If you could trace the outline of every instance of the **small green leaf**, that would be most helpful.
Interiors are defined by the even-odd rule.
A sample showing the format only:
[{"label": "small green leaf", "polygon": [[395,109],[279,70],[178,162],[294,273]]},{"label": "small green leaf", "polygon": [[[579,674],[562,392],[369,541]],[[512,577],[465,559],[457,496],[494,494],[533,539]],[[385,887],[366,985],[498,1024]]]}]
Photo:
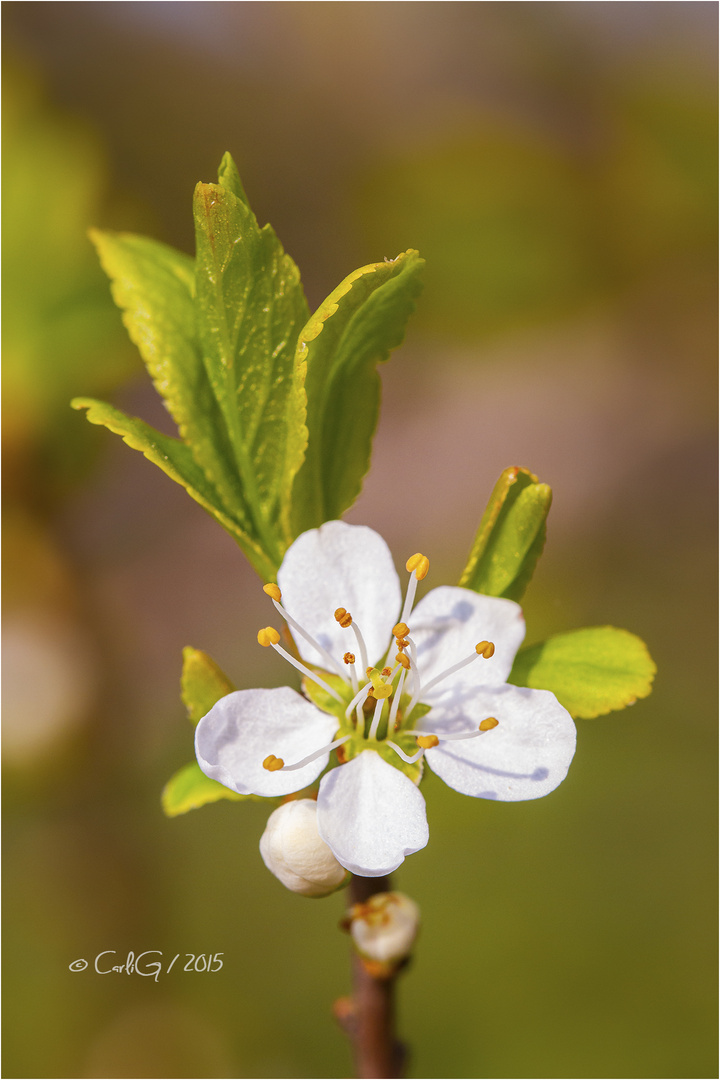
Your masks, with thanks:
[{"label": "small green leaf", "polygon": [[201,718],[207,714],[216,702],[236,689],[230,680],[208,654],[200,650],[188,646],[183,649],[183,664],[181,680],[181,689],[182,699],[188,711],[188,715],[193,724],[197,724]]},{"label": "small green leaf", "polygon": [[425,262],[411,249],[395,259],[362,267],[345,279],[318,308],[300,334],[297,359],[306,366],[307,420],[309,440],[305,462],[297,475],[293,491],[292,518],[294,535],[340,516],[356,499],[369,466],[372,437],[376,429],[380,395],[380,379],[376,369],[403,340],[406,324],[421,289],[420,274]]},{"label": "small green leaf", "polygon": [[509,678],[512,684],[553,691],[561,704],[575,717],[593,718],[624,707],[649,695],[656,668],[643,641],[631,632],[609,626],[586,628],[555,636],[542,643],[523,649],[518,653]]},{"label": "small green leaf", "polygon": [[223,156],[218,171],[218,184],[233,194],[249,207],[249,203],[237,168],[231,155],[226,152]]},{"label": "small green leaf", "polygon": [[495,486],[483,516],[465,569],[459,581],[460,585],[484,594],[519,601],[527,587],[544,546],[546,533],[546,520],[552,500],[552,493],[548,485],[539,483],[536,476],[524,468],[514,467],[504,470]]},{"label": "small green leaf", "polygon": [[193,761],[179,770],[168,782],[163,790],[161,798],[163,810],[168,817],[174,817],[209,803],[224,799],[235,801],[256,800],[256,796],[239,794],[205,775],[200,768],[197,762]]},{"label": "small green leaf", "polygon": [[295,357],[297,338],[309,314],[296,265],[285,253],[269,224],[260,229],[245,199],[232,160],[226,155],[220,168],[220,184],[198,184],[195,191],[197,327],[206,370],[227,431],[255,533],[269,555],[278,561],[291,538],[288,529],[290,491],[293,479],[302,462],[307,440],[305,421],[304,367]]},{"label": "small green leaf", "polygon": [[156,388],[178,426],[181,438],[191,448],[194,458],[217,490],[226,509],[240,518],[248,519],[225,426],[207,376],[197,338],[194,302],[194,263],[191,258],[161,243],[139,236],[90,230],[90,236],[97,249],[103,268],[111,281],[113,298],[123,313],[123,321],[133,342],[138,348]]},{"label": "small green leaf", "polygon": [[277,568],[239,522],[230,516],[225,510],[217,492],[193,457],[189,448],[178,440],[160,433],[141,420],[129,417],[107,403],[85,398],[76,398],[70,403],[74,409],[88,409],[87,418],[91,423],[101,425],[121,436],[126,444],[136,449],[178,483],[231,534],[259,574],[269,580],[275,576]]}]

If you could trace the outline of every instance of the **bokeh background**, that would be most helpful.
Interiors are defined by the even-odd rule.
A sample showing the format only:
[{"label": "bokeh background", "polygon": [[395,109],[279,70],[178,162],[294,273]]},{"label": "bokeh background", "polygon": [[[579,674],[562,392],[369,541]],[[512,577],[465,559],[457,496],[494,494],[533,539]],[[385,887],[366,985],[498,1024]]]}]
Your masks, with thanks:
[{"label": "bokeh background", "polygon": [[[660,667],[653,696],[621,714],[579,723],[579,751],[566,783],[539,803],[506,805],[466,799],[427,778],[431,845],[406,861],[394,880],[423,906],[424,928],[412,969],[400,984],[400,1021],[413,1077],[710,1077],[715,1076],[715,593],[716,79],[717,6],[713,3],[4,3],[5,395],[4,423],[5,1075],[15,1077],[350,1077],[350,1051],[330,1015],[332,999],[348,991],[347,941],[336,928],[345,898],[310,901],[288,894],[263,867],[256,848],[268,811],[263,804],[217,804],[169,822],[158,805],[163,782],[192,756],[192,734],[178,696],[182,646],[207,649],[240,686],[281,684],[287,671],[254,640],[268,613],[257,581],[230,538],[150,463],[67,408],[73,394],[101,396],[167,429],[168,421],[124,332],[84,232],[90,225],[144,232],[192,252],[190,200],[195,181],[213,179],[223,150],[234,153],[257,217],[272,224],[301,268],[312,308],[353,268],[415,246],[427,259],[426,289],[404,345],[384,370],[384,402],[371,474],[351,518],[381,530],[400,560],[420,549],[432,558],[431,584],[456,582],[490,488],[504,466],[527,465],[555,490],[546,552],[525,600],[530,641],[582,625],[613,623],[642,635]],[[183,959],[162,978],[69,971],[70,962],[115,949],[118,959],[152,948]],[[182,972],[185,954],[225,953],[221,973]]]}]

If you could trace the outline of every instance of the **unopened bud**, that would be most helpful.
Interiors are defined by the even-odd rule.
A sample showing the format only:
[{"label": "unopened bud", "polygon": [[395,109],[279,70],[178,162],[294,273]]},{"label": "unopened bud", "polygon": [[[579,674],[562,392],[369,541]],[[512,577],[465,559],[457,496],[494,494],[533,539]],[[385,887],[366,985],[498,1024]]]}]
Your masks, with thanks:
[{"label": "unopened bud", "polygon": [[300,799],[284,803],[271,814],[260,842],[260,853],[268,869],[290,890],[305,896],[319,897],[328,895],[342,886],[351,877],[335,858],[330,848],[320,836],[317,827],[317,803],[310,799]]},{"label": "unopened bud", "polygon": [[409,957],[419,930],[420,920],[420,910],[416,903],[404,894],[397,892],[387,892],[374,895],[367,902],[354,905],[350,912],[350,932],[357,950],[364,959],[390,969],[395,967]]}]

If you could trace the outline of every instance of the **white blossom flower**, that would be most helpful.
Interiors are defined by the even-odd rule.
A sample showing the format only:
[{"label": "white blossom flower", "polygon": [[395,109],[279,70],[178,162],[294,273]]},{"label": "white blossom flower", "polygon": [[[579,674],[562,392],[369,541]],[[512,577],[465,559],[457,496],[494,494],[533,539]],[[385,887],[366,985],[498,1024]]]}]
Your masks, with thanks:
[{"label": "white blossom flower", "polygon": [[428,573],[428,559],[419,553],[406,562],[410,577],[404,602],[391,554],[383,539],[369,528],[333,521],[301,535],[288,549],[278,574],[278,583],[264,588],[293,635],[300,660],[280,646],[280,635],[272,626],[259,631],[258,642],[272,647],[303,672],[304,696],[289,688],[236,691],[219,700],[196,728],[196,755],[203,772],[237,792],[271,797],[289,794],[310,786],[326,769],[334,750],[337,763],[321,778],[317,801],[318,831],[342,866],[357,875],[372,877],[388,874],[429,841],[424,799],[418,788],[424,762],[454,790],[475,797],[508,801],[542,798],[565,778],[576,747],[573,719],[550,692],[512,686],[506,681],[526,629],[518,604],[457,587],[436,587],[414,605],[417,582]]}]

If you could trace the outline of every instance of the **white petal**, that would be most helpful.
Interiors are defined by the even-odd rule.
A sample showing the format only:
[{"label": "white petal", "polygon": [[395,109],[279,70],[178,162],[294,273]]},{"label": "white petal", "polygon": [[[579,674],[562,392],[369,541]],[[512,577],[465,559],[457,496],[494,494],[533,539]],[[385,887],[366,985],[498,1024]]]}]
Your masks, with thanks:
[{"label": "white petal", "polygon": [[198,724],[195,739],[196,756],[201,768],[207,775],[239,793],[266,796],[280,796],[300,790],[313,782],[328,764],[329,752],[301,769],[290,772],[277,771],[271,772],[263,768],[263,762],[271,753],[290,765],[330,742],[337,728],[337,719],[322,712],[290,688],[236,691],[222,698]]},{"label": "white petal", "polygon": [[[283,607],[341,663],[343,654],[348,651],[358,654],[355,636],[351,629],[342,629],[334,618],[335,609],[342,607],[349,611],[359,627],[367,646],[369,663],[374,664],[382,657],[390,642],[392,629],[399,616],[401,600],[399,581],[388,546],[379,534],[364,526],[353,526],[340,521],[332,521],[299,536],[288,550],[278,573],[278,584],[281,590]],[[303,659],[314,664],[322,663],[317,651],[298,635],[297,645]]]},{"label": "white petal", "polygon": [[451,586],[442,586],[430,591],[417,605],[408,620],[411,636],[418,646],[418,667],[423,684],[473,653],[478,643],[486,639],[495,645],[495,654],[489,659],[481,657],[440,683],[421,699],[428,704],[441,700],[449,689],[458,687],[497,686],[504,684],[510,672],[516,654],[525,636],[525,624],[520,606],[512,601],[501,598],[485,596],[470,590]]},{"label": "white petal", "polygon": [[575,751],[576,731],[572,718],[549,691],[508,686],[482,689],[455,696],[451,702],[434,708],[423,718],[422,728],[437,733],[477,729],[480,720],[492,716],[498,720],[498,726],[473,739],[442,742],[425,753],[430,768],[455,790],[471,796],[506,801],[517,801],[542,797],[557,787],[566,776]]},{"label": "white petal", "polygon": [[340,863],[353,873],[368,877],[379,877],[394,871],[404,860],[405,856],[422,848],[429,842],[424,797],[409,777],[385,761],[374,751],[364,751],[355,758],[328,773],[321,782],[318,797],[318,830]]}]

